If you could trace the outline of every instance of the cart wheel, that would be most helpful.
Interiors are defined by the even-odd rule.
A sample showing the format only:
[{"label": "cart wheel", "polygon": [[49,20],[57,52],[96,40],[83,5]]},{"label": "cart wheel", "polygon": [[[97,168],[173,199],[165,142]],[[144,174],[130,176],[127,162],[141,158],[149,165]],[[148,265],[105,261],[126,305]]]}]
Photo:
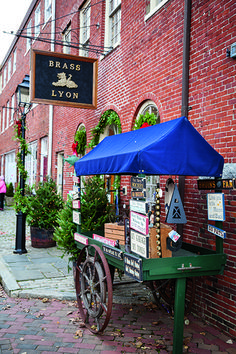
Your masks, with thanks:
[{"label": "cart wheel", "polygon": [[[153,281],[153,295],[155,300],[159,307],[160,303],[172,316],[174,313],[175,287],[175,279],[171,279],[167,280],[159,280]],[[191,277],[186,279],[186,284],[185,307],[185,314],[187,317],[191,311],[195,296],[196,282],[195,277]]]},{"label": "cart wheel", "polygon": [[101,333],[107,326],[111,315],[112,307],[112,282],[109,267],[106,259],[103,253],[99,247],[95,245],[85,246],[81,251],[76,266],[76,280],[75,284],[79,311],[86,327],[93,333]]}]

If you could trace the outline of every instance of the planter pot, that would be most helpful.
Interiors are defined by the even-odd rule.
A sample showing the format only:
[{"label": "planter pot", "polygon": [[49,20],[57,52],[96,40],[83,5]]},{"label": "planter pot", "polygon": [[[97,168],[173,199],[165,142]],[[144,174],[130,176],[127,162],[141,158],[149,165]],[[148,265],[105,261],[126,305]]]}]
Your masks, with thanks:
[{"label": "planter pot", "polygon": [[6,206],[13,206],[14,204],[14,197],[11,197],[5,196],[5,202]]},{"label": "planter pot", "polygon": [[31,226],[30,228],[31,234],[31,243],[32,247],[37,248],[47,248],[56,246],[56,241],[53,240],[53,234],[54,230],[52,229],[48,229],[48,230],[35,227]]}]

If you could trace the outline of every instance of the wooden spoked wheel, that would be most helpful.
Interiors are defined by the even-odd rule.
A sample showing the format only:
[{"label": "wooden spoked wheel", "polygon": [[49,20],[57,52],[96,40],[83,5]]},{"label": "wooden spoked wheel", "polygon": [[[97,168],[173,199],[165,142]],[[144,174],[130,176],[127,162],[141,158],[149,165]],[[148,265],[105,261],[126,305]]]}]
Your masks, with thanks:
[{"label": "wooden spoked wheel", "polygon": [[[166,309],[172,316],[174,313],[175,289],[175,279],[170,279],[166,280],[158,280],[154,281],[150,284],[153,294],[155,300],[158,306]],[[190,277],[186,279],[185,307],[185,316],[189,315],[194,301],[195,296],[196,282],[195,277]]]},{"label": "wooden spoked wheel", "polygon": [[100,333],[104,331],[109,322],[112,309],[112,299],[113,295],[112,286],[112,281],[108,263],[103,253],[99,247],[95,245],[85,246],[81,251],[76,266],[76,279],[75,284],[76,288],[77,300],[80,314],[85,325],[92,333]]}]

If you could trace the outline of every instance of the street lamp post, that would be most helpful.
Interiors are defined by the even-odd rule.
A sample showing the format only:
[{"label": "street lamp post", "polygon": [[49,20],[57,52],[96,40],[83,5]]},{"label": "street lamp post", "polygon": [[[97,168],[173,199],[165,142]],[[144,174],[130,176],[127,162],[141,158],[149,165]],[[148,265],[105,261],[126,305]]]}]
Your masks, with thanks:
[{"label": "street lamp post", "polygon": [[[29,75],[25,75],[23,82],[17,86],[16,95],[17,93],[17,101],[21,114],[21,130],[22,138],[25,139],[25,124],[26,116],[29,111],[31,106],[29,98]],[[28,252],[25,247],[25,243],[26,215],[21,211],[17,212],[16,229],[15,251],[12,251],[16,254],[23,254]],[[25,193],[25,180],[21,171],[20,174],[20,187],[22,198]],[[25,148],[22,148],[21,153],[21,162],[24,167],[25,165]]]}]

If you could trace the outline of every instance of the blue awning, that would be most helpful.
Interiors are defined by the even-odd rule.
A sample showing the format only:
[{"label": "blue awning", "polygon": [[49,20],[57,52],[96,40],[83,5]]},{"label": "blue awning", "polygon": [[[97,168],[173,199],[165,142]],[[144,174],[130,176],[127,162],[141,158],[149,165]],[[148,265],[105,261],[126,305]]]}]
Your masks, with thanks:
[{"label": "blue awning", "polygon": [[192,125],[185,116],[173,120],[149,127],[129,132],[107,137],[85,156],[75,163],[76,176],[83,175],[113,174],[130,175],[136,174],[157,175],[173,175],[221,177],[224,163],[223,157],[215,150],[209,144]]}]

